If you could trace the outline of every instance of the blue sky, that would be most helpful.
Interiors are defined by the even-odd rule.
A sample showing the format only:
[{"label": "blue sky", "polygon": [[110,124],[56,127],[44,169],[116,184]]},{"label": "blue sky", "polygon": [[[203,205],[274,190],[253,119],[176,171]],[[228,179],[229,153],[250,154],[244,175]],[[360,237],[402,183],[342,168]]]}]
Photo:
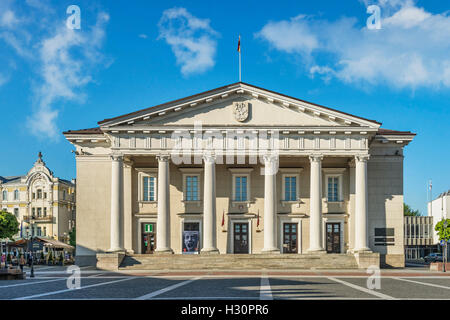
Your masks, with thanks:
[{"label": "blue sky", "polygon": [[[194,1],[87,1],[1,0],[0,5],[0,100],[2,130],[0,168],[1,176],[26,174],[41,150],[48,166],[60,177],[70,179],[76,176],[73,148],[60,133],[65,130],[95,127],[98,121],[238,81],[237,36],[241,34],[242,60],[242,81],[381,122],[384,128],[414,131],[418,137],[405,149],[404,192],[406,202],[425,213],[427,197],[427,181],[432,177],[434,194],[450,189],[449,103],[450,99],[450,7],[448,1],[432,0],[421,1],[403,0],[295,1]],[[67,7],[73,3],[80,8],[81,29],[67,29]],[[368,29],[366,22],[372,14],[366,12],[369,5],[379,5],[381,16],[381,30]]]}]

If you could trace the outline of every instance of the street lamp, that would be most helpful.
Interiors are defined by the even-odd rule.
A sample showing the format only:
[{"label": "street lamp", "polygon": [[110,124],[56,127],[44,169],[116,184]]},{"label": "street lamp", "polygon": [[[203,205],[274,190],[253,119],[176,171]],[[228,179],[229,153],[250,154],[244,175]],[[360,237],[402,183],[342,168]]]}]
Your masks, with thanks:
[{"label": "street lamp", "polygon": [[[446,272],[447,253],[447,247],[448,241],[447,237],[444,237],[444,241],[445,241],[444,245],[444,249],[443,266],[443,272]],[[444,222],[444,232],[446,232],[447,226],[447,219],[445,219]]]},{"label": "street lamp", "polygon": [[32,233],[31,236],[29,230],[30,230],[30,226],[27,226],[27,236],[29,237],[30,245],[31,261],[31,265],[30,278],[34,278],[34,265],[33,248],[33,237]]}]

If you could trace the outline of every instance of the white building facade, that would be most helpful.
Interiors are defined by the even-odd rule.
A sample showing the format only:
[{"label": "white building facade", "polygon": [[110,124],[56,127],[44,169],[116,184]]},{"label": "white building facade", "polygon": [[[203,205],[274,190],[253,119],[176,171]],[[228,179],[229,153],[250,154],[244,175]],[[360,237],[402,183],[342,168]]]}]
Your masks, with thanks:
[{"label": "white building facade", "polygon": [[33,166],[26,175],[18,176],[0,177],[0,208],[9,212],[15,215],[19,223],[19,231],[14,238],[26,238],[32,236],[45,237],[67,242],[69,233],[75,225],[75,215],[76,211],[75,198],[75,181],[70,181],[58,178],[47,168],[42,158],[41,152]]},{"label": "white building facade", "polygon": [[128,254],[188,253],[190,234],[199,237],[192,250],[201,254],[305,254],[316,253],[343,254],[363,252],[380,252],[382,263],[395,266],[404,266],[403,187],[403,148],[415,137],[414,133],[381,129],[380,123],[240,82],[100,122],[97,128],[65,131],[64,135],[76,148],[77,178],[77,258],[79,263],[94,264],[97,252],[124,252]]}]

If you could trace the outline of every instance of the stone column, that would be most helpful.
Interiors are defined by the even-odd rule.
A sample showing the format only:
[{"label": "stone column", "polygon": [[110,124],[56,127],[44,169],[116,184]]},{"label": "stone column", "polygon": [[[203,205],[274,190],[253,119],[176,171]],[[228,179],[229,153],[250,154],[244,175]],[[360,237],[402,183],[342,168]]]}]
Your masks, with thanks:
[{"label": "stone column", "polygon": [[121,245],[121,223],[122,207],[123,185],[123,155],[113,154],[111,156],[111,200],[110,243],[110,247],[109,252],[113,252],[122,251],[123,249]]},{"label": "stone column", "polygon": [[355,158],[356,165],[355,174],[355,241],[354,252],[358,252],[371,251],[368,245],[367,229],[368,225],[367,220],[368,212],[367,197],[368,199],[367,178],[367,162],[369,159],[369,155],[356,155]]},{"label": "stone column", "polygon": [[203,203],[204,201],[203,220],[203,248],[201,249],[201,253],[220,253],[216,247],[216,190],[215,167],[215,156],[211,154],[207,154],[203,156],[204,164],[204,196]]},{"label": "stone column", "polygon": [[133,165],[133,161],[130,159],[125,159],[124,162],[124,198],[124,202],[123,209],[124,207],[123,218],[123,236],[124,248],[126,252],[132,254],[134,253],[133,246],[133,223],[132,202],[133,204],[132,194],[133,184],[132,186]]},{"label": "stone column", "polygon": [[310,231],[310,247],[307,251],[311,253],[324,252],[323,242],[322,237],[322,187],[321,162],[324,156],[320,155],[309,155],[310,163]]},{"label": "stone column", "polygon": [[170,155],[157,155],[158,165],[158,183],[157,214],[156,237],[157,235],[156,248],[155,253],[174,253],[170,247],[170,239],[169,228],[170,224],[169,220],[170,210],[170,196],[169,189],[170,185],[169,170],[169,163]]},{"label": "stone column", "polygon": [[277,246],[276,240],[277,228],[277,220],[276,187],[276,176],[278,169],[278,156],[272,155],[265,155],[263,159],[265,164],[264,173],[265,180],[264,199],[264,247],[262,250],[263,253],[280,253],[280,250]]}]

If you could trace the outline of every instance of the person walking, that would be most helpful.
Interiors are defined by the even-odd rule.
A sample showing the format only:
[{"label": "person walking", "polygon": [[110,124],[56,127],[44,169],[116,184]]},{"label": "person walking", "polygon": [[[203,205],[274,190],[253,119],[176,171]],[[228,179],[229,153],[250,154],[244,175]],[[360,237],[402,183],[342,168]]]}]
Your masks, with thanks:
[{"label": "person walking", "polygon": [[26,262],[23,254],[21,255],[20,256],[19,261],[19,265],[22,273],[23,271],[23,269]]}]

